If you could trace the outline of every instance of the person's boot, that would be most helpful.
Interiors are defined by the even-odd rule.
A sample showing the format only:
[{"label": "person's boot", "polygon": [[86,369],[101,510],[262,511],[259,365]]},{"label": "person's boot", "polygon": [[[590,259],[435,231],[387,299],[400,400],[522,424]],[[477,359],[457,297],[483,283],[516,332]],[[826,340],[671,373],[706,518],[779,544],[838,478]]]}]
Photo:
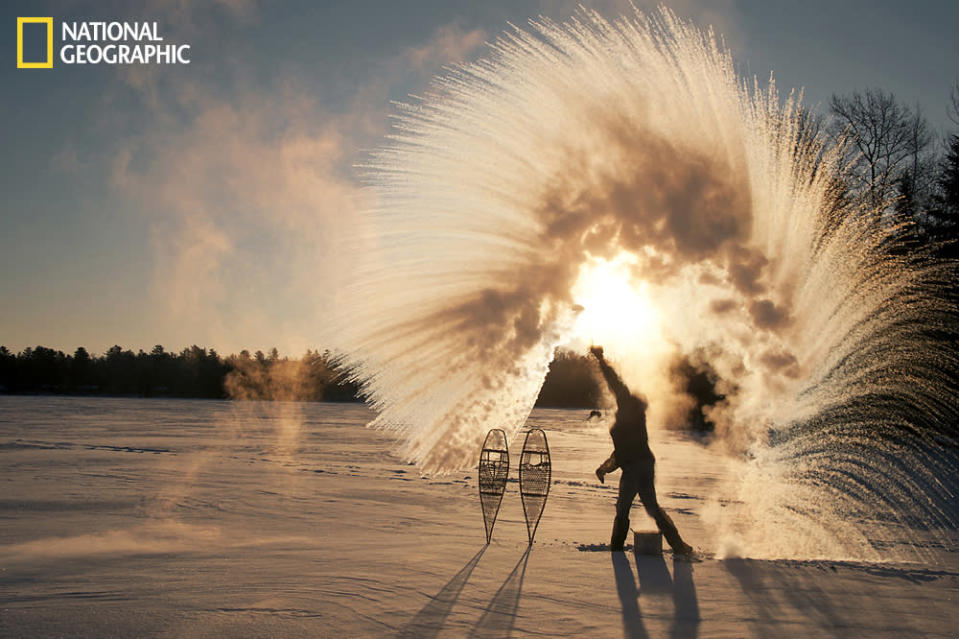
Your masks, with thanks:
[{"label": "person's boot", "polygon": [[676,555],[691,555],[694,549],[683,541],[670,517],[661,508],[655,518],[657,525]]},{"label": "person's boot", "polygon": [[615,517],[611,536],[610,547],[610,551],[623,551],[626,538],[628,534],[630,523],[628,517],[619,517]]}]

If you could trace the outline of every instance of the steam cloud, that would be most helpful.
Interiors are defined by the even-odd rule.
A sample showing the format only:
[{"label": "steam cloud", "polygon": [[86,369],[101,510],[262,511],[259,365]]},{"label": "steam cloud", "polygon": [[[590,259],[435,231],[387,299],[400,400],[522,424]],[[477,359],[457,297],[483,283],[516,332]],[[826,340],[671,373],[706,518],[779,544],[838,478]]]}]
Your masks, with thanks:
[{"label": "steam cloud", "polygon": [[[770,284],[770,262],[754,224],[758,160],[749,156],[759,143],[773,157],[786,140],[795,141],[794,129],[766,130],[765,111],[756,111],[773,93],[750,96],[740,88],[729,57],[712,39],[664,12],[657,19],[637,18],[613,25],[590,13],[569,24],[533,23],[534,32],[513,31],[493,45],[492,59],[462,67],[436,83],[422,103],[405,108],[391,146],[378,154],[368,168],[378,205],[369,210],[357,241],[363,263],[330,339],[337,340],[381,415],[375,424],[408,434],[408,455],[430,470],[448,470],[468,463],[487,428],[500,427],[514,433],[528,414],[555,346],[569,339],[573,287],[585,262],[627,253],[636,258],[634,273],[657,291],[661,309],[677,303],[676,291],[687,288],[686,311],[712,323],[726,317],[728,326],[712,336],[677,334],[666,336],[679,352],[721,343],[731,354],[724,378],[745,360],[764,375],[787,370],[795,377],[798,364],[776,334],[790,323],[790,299]],[[661,418],[676,412],[668,372],[674,351],[642,366],[644,391],[659,390]],[[785,175],[776,189],[796,189]],[[614,353],[627,361],[639,354]]]}]

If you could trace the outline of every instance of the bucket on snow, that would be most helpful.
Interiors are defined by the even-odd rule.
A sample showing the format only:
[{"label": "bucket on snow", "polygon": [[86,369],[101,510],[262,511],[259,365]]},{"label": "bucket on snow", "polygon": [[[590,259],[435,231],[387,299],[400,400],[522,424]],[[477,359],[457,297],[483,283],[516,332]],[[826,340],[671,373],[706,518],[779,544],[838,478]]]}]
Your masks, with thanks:
[{"label": "bucket on snow", "polygon": [[634,536],[634,553],[640,555],[662,555],[662,533],[658,531],[639,531],[633,530]]}]

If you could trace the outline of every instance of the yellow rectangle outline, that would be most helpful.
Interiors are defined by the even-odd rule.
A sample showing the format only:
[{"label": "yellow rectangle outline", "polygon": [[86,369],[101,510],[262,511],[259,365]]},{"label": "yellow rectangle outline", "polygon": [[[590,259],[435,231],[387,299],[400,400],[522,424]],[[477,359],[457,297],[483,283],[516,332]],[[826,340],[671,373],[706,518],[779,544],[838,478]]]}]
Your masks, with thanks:
[{"label": "yellow rectangle outline", "polygon": [[[17,68],[28,69],[53,68],[53,17],[17,17]],[[28,63],[23,61],[23,24],[33,24],[35,23],[47,25],[47,54],[45,62],[30,62]]]}]

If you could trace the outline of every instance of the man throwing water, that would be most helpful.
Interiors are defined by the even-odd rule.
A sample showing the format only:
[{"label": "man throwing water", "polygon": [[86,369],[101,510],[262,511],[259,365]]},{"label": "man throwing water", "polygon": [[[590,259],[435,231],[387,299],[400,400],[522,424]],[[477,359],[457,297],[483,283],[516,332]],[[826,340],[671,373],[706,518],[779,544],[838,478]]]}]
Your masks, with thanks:
[{"label": "man throwing water", "polygon": [[646,402],[632,393],[606,361],[602,346],[593,346],[590,350],[597,359],[603,375],[617,402],[615,421],[610,430],[615,452],[595,471],[600,480],[604,481],[605,474],[619,468],[622,472],[610,545],[612,551],[622,551],[629,529],[629,513],[634,498],[638,494],[646,511],[654,520],[676,555],[690,555],[694,549],[683,541],[674,523],[658,504],[654,484],[654,471],[655,459],[649,446],[646,425]]}]

